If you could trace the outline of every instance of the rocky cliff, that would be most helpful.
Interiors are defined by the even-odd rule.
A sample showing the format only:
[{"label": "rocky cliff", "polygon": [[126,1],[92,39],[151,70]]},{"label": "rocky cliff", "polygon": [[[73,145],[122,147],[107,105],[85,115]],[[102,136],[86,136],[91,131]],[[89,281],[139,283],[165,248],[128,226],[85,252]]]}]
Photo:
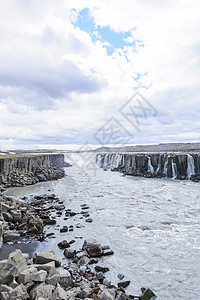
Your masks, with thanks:
[{"label": "rocky cliff", "polygon": [[49,154],[47,155],[31,155],[27,156],[27,155],[21,156],[23,155],[16,156],[14,155],[2,157],[2,155],[0,159],[0,184],[7,187],[14,186],[21,186],[34,184],[40,181],[52,180],[62,178],[64,175],[64,170],[61,168],[65,166],[64,158],[64,154]]},{"label": "rocky cliff", "polygon": [[119,171],[129,175],[151,177],[164,177],[178,179],[191,179],[195,181],[200,181],[200,155],[196,153],[194,154],[156,154],[148,153],[150,154],[143,153],[136,154],[128,153],[130,154],[122,153],[106,153],[100,154],[100,153],[96,155],[96,161],[98,165],[102,168],[106,169],[110,169],[114,171]]}]

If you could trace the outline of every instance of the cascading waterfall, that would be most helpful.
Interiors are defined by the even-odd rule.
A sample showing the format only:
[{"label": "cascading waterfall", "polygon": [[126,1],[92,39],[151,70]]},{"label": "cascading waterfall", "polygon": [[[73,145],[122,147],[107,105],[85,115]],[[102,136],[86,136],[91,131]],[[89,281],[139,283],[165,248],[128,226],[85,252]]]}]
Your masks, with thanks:
[{"label": "cascading waterfall", "polygon": [[150,156],[146,156],[148,157],[148,172],[150,173],[154,173],[154,169],[151,163],[151,159]]},{"label": "cascading waterfall", "polygon": [[158,166],[156,172],[157,175],[160,170],[161,166],[161,161],[162,155],[161,154],[159,155]]},{"label": "cascading waterfall", "polygon": [[187,154],[187,178],[190,179],[192,175],[195,175],[195,172],[194,159],[191,155]]},{"label": "cascading waterfall", "polygon": [[175,164],[172,158],[172,172],[173,176],[172,174],[173,177],[171,178],[176,179],[178,173],[177,170],[176,162]]},{"label": "cascading waterfall", "polygon": [[165,163],[164,164],[164,169],[163,174],[165,174],[165,177],[168,178],[168,156],[167,159]]}]

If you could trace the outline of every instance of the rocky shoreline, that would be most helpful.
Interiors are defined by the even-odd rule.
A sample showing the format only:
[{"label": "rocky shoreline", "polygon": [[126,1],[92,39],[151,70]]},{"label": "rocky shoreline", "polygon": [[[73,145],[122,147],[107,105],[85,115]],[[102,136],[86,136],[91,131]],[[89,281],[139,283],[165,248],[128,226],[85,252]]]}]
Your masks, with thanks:
[{"label": "rocky shoreline", "polygon": [[[0,261],[0,294],[2,300],[51,300],[73,300],[77,299],[98,300],[125,300],[132,299],[143,300],[156,299],[155,295],[150,289],[142,288],[142,292],[140,296],[127,295],[124,289],[130,282],[128,281],[120,281],[117,287],[113,286],[106,278],[104,274],[110,269],[106,267],[97,265],[93,268],[91,266],[99,261],[95,258],[103,255],[103,247],[95,240],[86,240],[83,245],[82,249],[77,250],[65,250],[64,253],[68,260],[67,264],[62,264],[61,258],[57,257],[53,251],[49,252],[35,252],[33,259],[29,259],[28,255],[23,253],[18,249],[11,253],[7,260]],[[124,276],[119,273],[121,279]]]},{"label": "rocky shoreline", "polygon": [[[156,299],[156,297],[150,289],[143,288],[140,296],[127,295],[124,289],[129,285],[130,281],[123,281],[123,275],[119,274],[119,282],[117,287],[114,286],[106,279],[105,274],[110,269],[106,266],[98,265],[98,261],[99,257],[112,255],[115,253],[107,246],[102,246],[95,240],[86,240],[81,249],[76,249],[75,244],[75,240],[69,240],[63,239],[56,246],[63,250],[63,259],[68,260],[68,263],[62,265],[62,259],[55,256],[54,252],[35,253],[32,260],[28,258],[28,254],[24,254],[18,249],[11,253],[7,260],[0,261],[0,295],[2,300],[30,299],[44,300],[55,299],[69,299],[73,300],[78,299],[111,300],[116,299],[120,300],[137,299],[143,300]],[[65,207],[62,201],[53,194],[46,194],[33,196],[29,199],[25,198],[21,199],[16,199],[15,197],[5,196],[1,196],[1,225],[2,241],[9,244],[27,241],[31,241],[35,239],[41,241],[47,238],[53,238],[55,232],[45,234],[45,225],[56,225],[56,218],[62,216],[66,220],[78,215],[80,219],[84,218],[85,224],[93,222],[88,211],[89,207],[85,204],[81,205],[81,212],[77,212]],[[56,229],[63,233],[74,230],[74,226],[71,225]],[[76,224],[77,229],[82,225]]]}]

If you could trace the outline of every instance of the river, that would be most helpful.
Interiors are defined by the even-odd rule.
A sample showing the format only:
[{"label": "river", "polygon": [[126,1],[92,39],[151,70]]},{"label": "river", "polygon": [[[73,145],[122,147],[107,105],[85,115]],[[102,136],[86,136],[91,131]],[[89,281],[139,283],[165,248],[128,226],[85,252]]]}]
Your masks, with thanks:
[{"label": "river", "polygon": [[[49,238],[41,243],[34,243],[29,247],[33,251],[42,251],[53,250],[62,257],[62,251],[57,247],[57,243],[64,239],[69,240],[73,238],[77,241],[74,245],[77,249],[86,238],[95,238],[104,245],[109,245],[116,254],[112,256],[101,259],[101,263],[111,268],[106,277],[116,284],[117,282],[117,274],[121,273],[125,275],[125,280],[130,280],[131,284],[127,289],[128,293],[139,295],[141,286],[148,287],[154,291],[158,298],[163,300],[172,299],[179,300],[194,299],[200,299],[200,290],[199,286],[200,278],[200,188],[199,184],[191,181],[184,181],[165,179],[152,179],[128,176],[124,177],[118,172],[104,171],[94,164],[94,156],[88,160],[86,167],[81,167],[82,161],[79,154],[71,154],[65,159],[72,162],[73,166],[66,169],[66,177],[57,181],[46,182],[22,188],[10,188],[6,194],[19,197],[47,193],[54,193],[64,201],[65,206],[77,212],[81,211],[80,204],[86,204],[90,207],[89,212],[93,222],[87,224],[84,218],[80,219],[80,214],[68,220],[63,220],[63,217],[57,217],[57,225],[47,227],[46,232],[56,232],[55,238]],[[75,228],[73,232],[60,233],[58,225],[75,225],[80,222],[85,228]]]}]

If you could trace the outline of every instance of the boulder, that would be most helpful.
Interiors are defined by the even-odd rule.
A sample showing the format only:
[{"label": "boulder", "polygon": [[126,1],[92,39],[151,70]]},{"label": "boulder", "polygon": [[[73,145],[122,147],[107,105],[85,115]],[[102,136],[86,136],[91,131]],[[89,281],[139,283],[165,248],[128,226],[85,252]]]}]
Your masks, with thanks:
[{"label": "boulder", "polygon": [[83,250],[86,250],[91,257],[96,257],[101,256],[103,252],[102,249],[101,245],[94,239],[87,239],[89,240],[85,240],[83,246]]},{"label": "boulder", "polygon": [[98,293],[99,299],[100,300],[114,300],[115,298],[115,291],[112,289],[106,289],[102,292],[100,292]]},{"label": "boulder", "polygon": [[17,272],[21,272],[27,268],[27,263],[29,256],[28,254],[23,254],[20,249],[17,249],[11,253],[8,258],[8,263],[12,264],[15,268],[16,266]]},{"label": "boulder", "polygon": [[54,286],[45,284],[46,283],[42,283],[37,285],[31,290],[30,295],[31,300],[34,300],[39,298],[40,297],[46,299],[44,300],[48,300],[52,299],[52,295],[55,288]]},{"label": "boulder", "polygon": [[70,285],[71,281],[71,275],[68,270],[61,268],[56,269],[58,270],[60,277],[59,283],[65,288],[66,288]]},{"label": "boulder", "polygon": [[16,299],[24,300],[29,299],[29,296],[27,292],[26,287],[22,284],[18,286],[10,292],[9,291],[9,296],[10,296],[9,300],[18,300]]},{"label": "boulder", "polygon": [[36,264],[32,265],[39,271],[40,270],[44,270],[48,272],[53,268],[55,268],[55,261],[51,261],[51,262],[44,264]]},{"label": "boulder", "polygon": [[32,281],[32,279],[34,276],[35,273],[36,275],[38,271],[37,270],[35,267],[32,266],[23,271],[19,273],[17,280],[17,281],[20,285],[21,283],[25,284],[31,281]]},{"label": "boulder", "polygon": [[53,261],[54,263],[55,261],[55,266],[58,267],[61,265],[61,258],[59,258],[55,255],[54,251],[50,251],[52,252],[36,252],[33,257],[33,262],[37,264],[45,264]]},{"label": "boulder", "polygon": [[65,257],[68,258],[74,258],[76,254],[76,250],[69,249],[65,249],[64,252]]},{"label": "boulder", "polygon": [[16,276],[17,269],[12,264],[8,263],[8,260],[4,260],[0,261],[0,284],[8,284],[12,282],[14,278],[15,274]]},{"label": "boulder", "polygon": [[54,292],[51,299],[54,300],[67,300],[69,299],[67,295],[65,290],[58,284],[57,287]]}]

